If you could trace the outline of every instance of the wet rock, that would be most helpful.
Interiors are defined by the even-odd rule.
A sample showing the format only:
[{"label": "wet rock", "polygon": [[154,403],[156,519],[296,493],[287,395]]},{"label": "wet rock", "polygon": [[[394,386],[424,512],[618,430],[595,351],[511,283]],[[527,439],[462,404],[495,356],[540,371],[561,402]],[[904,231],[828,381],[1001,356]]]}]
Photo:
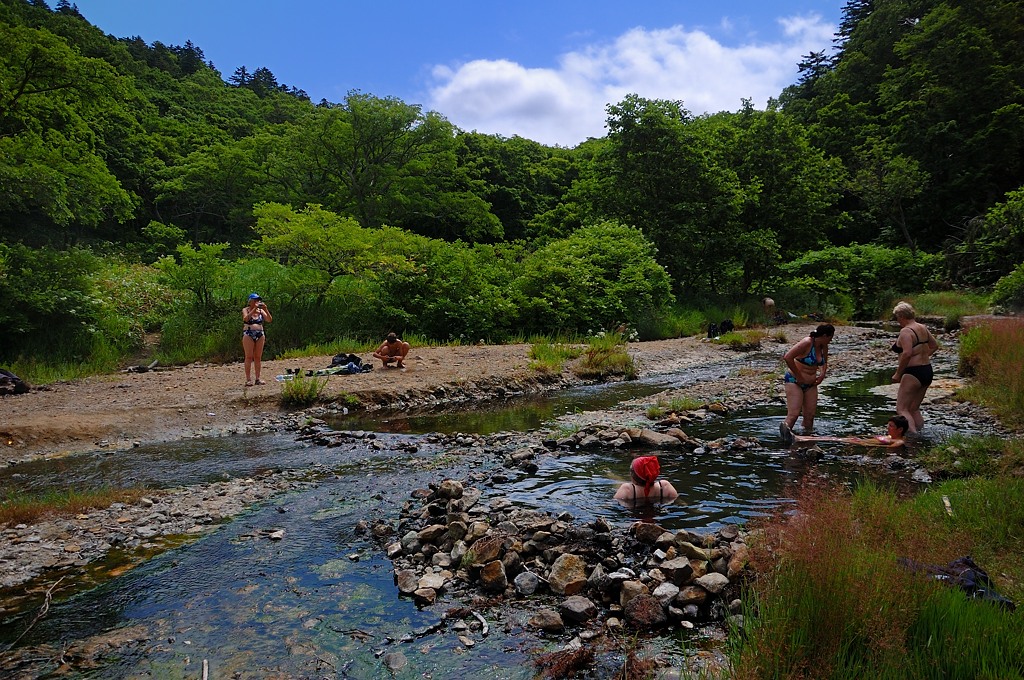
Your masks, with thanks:
[{"label": "wet rock", "polygon": [[538,576],[532,572],[528,571],[524,571],[514,578],[514,586],[517,593],[522,596],[529,596],[534,594],[539,586],[540,580]]},{"label": "wet rock", "polygon": [[463,495],[464,491],[462,483],[456,480],[446,479],[441,482],[438,486],[436,493],[439,498],[446,499],[460,499]]},{"label": "wet rock", "polygon": [[664,529],[659,525],[645,522],[638,522],[633,525],[633,531],[638,541],[648,545],[654,545],[662,534],[666,533]]},{"label": "wet rock", "polygon": [[744,545],[739,545],[729,558],[729,564],[724,575],[730,579],[734,579],[740,575],[745,567],[750,557],[749,552]]},{"label": "wet rock", "polygon": [[627,622],[638,629],[645,630],[657,627],[667,622],[667,617],[661,603],[656,597],[646,594],[640,594],[629,601],[624,608],[624,612]]},{"label": "wet rock", "polygon": [[640,432],[639,437],[633,437],[634,441],[638,439],[640,444],[656,448],[665,449],[679,448],[682,443],[678,438],[652,430],[645,429]]},{"label": "wet rock", "polygon": [[504,566],[502,562],[498,560],[493,560],[485,565],[481,570],[479,577],[482,587],[489,592],[503,592],[508,584],[507,578]]},{"label": "wet rock", "polygon": [[413,570],[407,569],[396,572],[395,577],[396,584],[400,593],[408,595],[413,593],[418,587],[418,574]]},{"label": "wet rock", "polygon": [[720,594],[729,583],[728,578],[721,574],[713,572],[696,579],[696,584],[704,588],[709,592],[713,594]]},{"label": "wet rock", "polygon": [[436,601],[437,593],[436,591],[430,588],[419,588],[414,591],[413,594],[416,603],[421,606],[430,606]]},{"label": "wet rock", "polygon": [[678,533],[674,538],[675,547],[679,555],[687,558],[707,561],[710,558],[708,552],[700,548],[685,540],[679,540]]},{"label": "wet rock", "polygon": [[481,539],[472,544],[469,552],[473,563],[484,564],[496,559],[501,555],[503,540],[501,537],[494,536]]},{"label": "wet rock", "polygon": [[558,612],[552,609],[542,609],[532,616],[529,620],[528,625],[546,632],[557,633],[562,632],[565,627],[562,618]]},{"label": "wet rock", "polygon": [[688,586],[681,589],[675,599],[676,606],[683,607],[690,605],[701,605],[708,599],[708,591],[703,588],[696,586]]},{"label": "wet rock", "polygon": [[621,586],[619,603],[621,607],[625,608],[633,599],[642,595],[649,595],[650,592],[648,587],[640,581],[629,580],[623,582]]},{"label": "wet rock", "polygon": [[448,527],[442,524],[434,524],[436,525],[431,525],[417,532],[417,538],[420,543],[436,543],[439,538],[448,534]]},{"label": "wet rock", "polygon": [[392,652],[385,655],[383,659],[384,665],[392,672],[396,672],[404,669],[408,664],[408,660],[402,652]]},{"label": "wet rock", "polygon": [[659,584],[654,590],[652,594],[661,602],[663,606],[667,606],[676,598],[680,591],[680,588],[674,584],[669,582],[665,582]]},{"label": "wet rock", "polygon": [[446,587],[447,580],[441,575],[437,573],[428,573],[419,578],[417,584],[419,589],[429,589],[440,592]]},{"label": "wet rock", "polygon": [[665,576],[668,581],[680,587],[686,585],[693,578],[694,570],[690,562],[687,558],[682,557],[663,562],[660,566],[660,570]]},{"label": "wet rock", "polygon": [[559,609],[563,619],[576,623],[584,623],[596,617],[598,612],[596,605],[590,600],[584,596],[574,595],[569,597],[560,605]]},{"label": "wet rock", "polygon": [[581,591],[587,582],[586,563],[584,559],[572,553],[565,553],[557,558],[552,565],[548,578],[548,583],[553,593],[564,595],[573,595]]},{"label": "wet rock", "polygon": [[449,523],[447,527],[448,536],[454,541],[462,540],[466,535],[468,531],[468,527],[466,523],[457,520]]}]

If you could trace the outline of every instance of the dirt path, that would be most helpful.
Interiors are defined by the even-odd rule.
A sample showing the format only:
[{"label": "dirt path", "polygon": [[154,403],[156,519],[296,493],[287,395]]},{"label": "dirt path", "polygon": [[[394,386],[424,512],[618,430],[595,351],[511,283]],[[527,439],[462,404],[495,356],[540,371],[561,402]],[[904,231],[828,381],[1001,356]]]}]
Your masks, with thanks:
[{"label": "dirt path", "polygon": [[[143,373],[119,373],[46,386],[23,395],[0,397],[0,464],[43,456],[51,457],[103,448],[129,448],[135,444],[174,440],[244,422],[259,415],[280,415],[281,384],[273,378],[291,368],[314,369],[330,366],[331,356],[263,362],[262,376],[267,385],[245,388],[243,366],[239,363],[224,365],[200,364]],[[413,348],[405,370],[381,368],[378,361],[371,373],[330,377],[326,391],[328,395],[350,394],[371,405],[388,401],[389,395],[443,395],[446,389],[482,383],[530,383],[537,378],[537,372],[529,368],[529,344]],[[642,373],[667,372],[703,362],[719,360],[730,350],[692,338],[631,344],[630,349]],[[800,331],[795,326],[789,331],[795,338]],[[370,354],[363,354],[364,361],[372,361]]]}]

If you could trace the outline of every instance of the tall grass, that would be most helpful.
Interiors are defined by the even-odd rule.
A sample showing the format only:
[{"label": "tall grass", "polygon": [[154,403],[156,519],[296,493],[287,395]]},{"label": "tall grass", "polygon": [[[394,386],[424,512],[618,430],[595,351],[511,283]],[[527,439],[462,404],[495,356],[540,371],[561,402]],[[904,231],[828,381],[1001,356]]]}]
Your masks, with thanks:
[{"label": "tall grass", "polygon": [[962,396],[988,406],[1010,426],[1024,426],[1024,319],[1008,318],[994,320],[971,328],[964,334],[960,349],[960,371],[975,376],[972,384],[962,392]]},{"label": "tall grass", "polygon": [[580,361],[572,368],[579,377],[590,379],[605,379],[615,376],[621,376],[628,380],[636,379],[637,375],[637,369],[632,357],[627,351],[625,341],[621,334],[615,333],[608,333],[603,335],[591,338],[583,351]]},{"label": "tall grass", "polygon": [[[1016,510],[1011,517],[987,519],[974,508],[1007,501],[1007,496],[1024,492],[1024,481],[1004,479],[988,483],[945,486],[910,501],[900,501],[895,494],[866,484],[852,493],[823,485],[807,485],[798,497],[796,511],[781,512],[760,525],[759,540],[752,543],[752,563],[758,576],[744,597],[749,621],[745,637],[734,637],[731,652],[735,678],[833,678],[1024,678],[1024,620],[987,602],[967,600],[960,592],[898,566],[897,556],[931,564],[944,564],[972,550],[978,555],[1019,554],[1021,518]],[[999,562],[996,569],[1010,569],[1008,582],[1020,583],[1020,566]],[[952,518],[946,514],[940,496],[949,495],[955,512]],[[1010,533],[996,525],[1015,526]]]},{"label": "tall grass", "polygon": [[283,382],[280,399],[282,405],[288,407],[304,407],[312,405],[321,401],[328,382],[328,376],[306,376],[299,373],[292,379]]},{"label": "tall grass", "polygon": [[106,508],[116,502],[133,503],[147,493],[146,489],[138,488],[123,489],[106,487],[101,489],[81,490],[68,489],[60,490],[52,490],[41,493],[24,493],[18,492],[4,493],[0,498],[0,525],[30,524],[45,518],[78,514],[89,510]]},{"label": "tall grass", "polygon": [[884,313],[884,317],[888,318],[892,308],[900,300],[904,300],[912,304],[918,316],[943,317],[945,328],[950,329],[959,327],[959,320],[964,316],[985,314],[988,310],[988,296],[968,291],[941,291],[913,295],[893,300],[889,306],[889,310]]},{"label": "tall grass", "polygon": [[563,371],[566,362],[579,357],[583,354],[583,348],[577,345],[573,345],[543,341],[532,345],[529,354],[530,359],[529,368],[538,372],[550,375],[559,374]]}]

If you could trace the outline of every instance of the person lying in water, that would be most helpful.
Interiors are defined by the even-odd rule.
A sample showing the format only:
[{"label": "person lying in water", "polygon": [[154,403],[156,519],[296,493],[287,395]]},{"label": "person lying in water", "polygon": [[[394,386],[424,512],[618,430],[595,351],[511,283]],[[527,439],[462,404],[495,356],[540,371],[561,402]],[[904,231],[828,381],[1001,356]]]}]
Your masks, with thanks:
[{"label": "person lying in water", "polygon": [[796,436],[789,427],[782,428],[781,432],[784,443],[788,446],[805,443],[828,442],[837,442],[865,446],[883,446],[889,448],[897,448],[904,445],[906,434],[909,428],[909,423],[906,417],[898,414],[889,419],[887,426],[887,434],[870,437]]},{"label": "person lying in water", "polygon": [[630,466],[631,481],[622,484],[613,497],[628,507],[670,503],[678,497],[678,493],[671,483],[663,479],[658,479],[660,472],[660,462],[656,456],[642,456],[634,459]]}]

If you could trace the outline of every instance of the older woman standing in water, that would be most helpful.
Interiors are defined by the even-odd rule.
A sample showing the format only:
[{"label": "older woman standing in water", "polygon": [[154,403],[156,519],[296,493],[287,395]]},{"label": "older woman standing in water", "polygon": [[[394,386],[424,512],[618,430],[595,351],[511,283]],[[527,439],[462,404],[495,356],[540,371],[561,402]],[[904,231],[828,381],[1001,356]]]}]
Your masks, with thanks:
[{"label": "older woman standing in water", "polygon": [[899,384],[897,396],[896,413],[907,418],[909,425],[909,432],[915,433],[924,427],[924,420],[919,407],[933,378],[933,372],[929,357],[938,349],[938,344],[926,326],[915,320],[915,311],[909,303],[901,301],[895,306],[893,313],[901,328],[897,339],[891,348],[899,357],[897,369],[892,377],[892,381]]},{"label": "older woman standing in water", "polygon": [[784,440],[788,440],[792,435],[791,431],[798,417],[802,415],[804,431],[811,431],[818,401],[818,385],[825,379],[827,370],[828,348],[835,332],[834,326],[830,324],[821,324],[806,337],[789,349],[783,357],[788,369],[784,376],[784,386],[787,404],[787,414],[785,419],[780,425],[780,432]]}]

